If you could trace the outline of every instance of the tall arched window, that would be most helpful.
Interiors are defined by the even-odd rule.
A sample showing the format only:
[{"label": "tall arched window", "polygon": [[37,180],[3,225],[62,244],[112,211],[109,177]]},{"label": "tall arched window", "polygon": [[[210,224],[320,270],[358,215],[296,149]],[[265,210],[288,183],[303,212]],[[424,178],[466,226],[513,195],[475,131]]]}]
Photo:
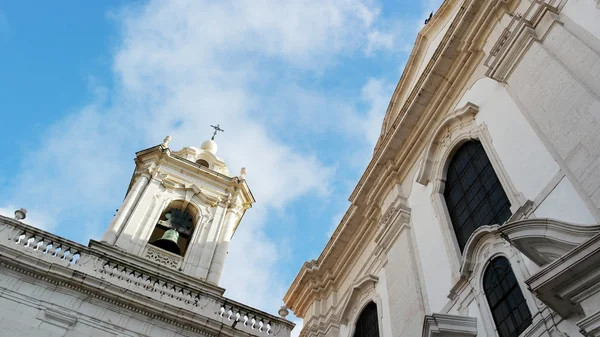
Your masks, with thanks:
[{"label": "tall arched window", "polygon": [[355,331],[353,337],[379,337],[378,322],[377,306],[374,302],[370,302],[363,310],[360,315],[357,321]]},{"label": "tall arched window", "polygon": [[480,226],[495,224],[503,224],[511,215],[509,199],[503,189],[500,182],[480,141],[472,140],[461,145],[457,150],[448,164],[444,194],[448,210],[461,252],[472,233]]},{"label": "tall arched window", "polygon": [[531,324],[532,320],[530,312],[525,299],[516,279],[509,262],[505,257],[497,257],[491,261],[484,274],[483,282],[484,290],[498,333],[499,337],[517,337]]}]

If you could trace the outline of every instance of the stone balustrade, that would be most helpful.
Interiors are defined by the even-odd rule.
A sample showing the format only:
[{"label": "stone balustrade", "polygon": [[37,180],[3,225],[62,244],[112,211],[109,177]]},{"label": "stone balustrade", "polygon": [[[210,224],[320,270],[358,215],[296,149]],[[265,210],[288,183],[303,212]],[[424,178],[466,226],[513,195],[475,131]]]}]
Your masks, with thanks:
[{"label": "stone balustrade", "polygon": [[155,262],[176,269],[175,264],[169,265],[145,257],[121,256],[113,256],[97,249],[84,246],[30,226],[16,220],[0,216],[0,255],[6,255],[6,248],[11,248],[35,258],[42,259],[50,263],[58,264],[101,281],[110,283],[117,289],[124,289],[135,292],[148,298],[148,308],[152,307],[152,300],[161,305],[172,305],[176,313],[182,309],[190,311],[190,317],[202,316],[252,336],[278,336],[289,337],[294,324],[286,320],[203,290],[203,281],[198,280],[197,284],[182,283],[177,277],[168,277],[166,273],[161,273]]},{"label": "stone balustrade", "polygon": [[10,223],[1,220],[0,225],[0,239],[2,244],[32,255],[50,262],[70,265],[71,264],[76,264],[81,257],[81,252],[88,249],[87,247],[33,227],[21,223],[17,221]]}]

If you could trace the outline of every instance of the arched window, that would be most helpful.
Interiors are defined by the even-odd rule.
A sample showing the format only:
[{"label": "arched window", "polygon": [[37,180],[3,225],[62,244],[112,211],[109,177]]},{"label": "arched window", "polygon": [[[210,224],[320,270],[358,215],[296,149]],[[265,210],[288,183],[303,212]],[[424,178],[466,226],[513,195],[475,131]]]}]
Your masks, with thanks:
[{"label": "arched window", "polygon": [[370,302],[363,310],[360,315],[356,323],[355,331],[353,337],[379,337],[378,322],[377,306],[374,302]]},{"label": "arched window", "polygon": [[453,156],[448,165],[444,193],[445,200],[461,252],[472,233],[479,227],[494,224],[503,224],[511,215],[509,199],[503,189],[500,182],[480,141],[472,140],[461,145]]},{"label": "arched window", "polygon": [[185,252],[194,229],[194,225],[198,218],[198,210],[190,203],[185,202],[182,200],[174,200],[164,210],[149,239],[149,243],[162,249],[180,256],[184,256]]},{"label": "arched window", "polygon": [[484,274],[483,282],[484,290],[498,333],[499,337],[517,337],[531,324],[532,320],[526,301],[516,279],[509,262],[505,257],[497,257],[491,261]]},{"label": "arched window", "polygon": [[203,166],[209,168],[209,164],[206,160],[202,159],[200,159],[195,162],[201,166]]}]

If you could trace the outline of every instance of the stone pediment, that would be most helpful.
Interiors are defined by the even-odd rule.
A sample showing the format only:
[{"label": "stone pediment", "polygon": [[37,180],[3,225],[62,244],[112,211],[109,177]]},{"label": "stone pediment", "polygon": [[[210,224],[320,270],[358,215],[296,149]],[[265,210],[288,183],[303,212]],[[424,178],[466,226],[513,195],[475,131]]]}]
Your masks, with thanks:
[{"label": "stone pediment", "polygon": [[508,223],[498,229],[506,239],[525,255],[539,266],[544,266],[559,258],[600,232],[600,226],[596,225],[582,225],[574,224],[554,219],[543,218],[528,219],[520,220]]},{"label": "stone pediment", "polygon": [[424,319],[422,337],[475,337],[477,334],[477,319],[473,317],[435,313],[431,315],[426,315]]}]

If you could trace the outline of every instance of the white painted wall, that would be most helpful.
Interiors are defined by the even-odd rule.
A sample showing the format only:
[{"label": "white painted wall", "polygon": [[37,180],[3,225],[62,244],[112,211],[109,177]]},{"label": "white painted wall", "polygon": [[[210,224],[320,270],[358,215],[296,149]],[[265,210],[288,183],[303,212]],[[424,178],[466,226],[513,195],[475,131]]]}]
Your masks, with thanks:
[{"label": "white painted wall", "polygon": [[600,2],[597,0],[568,0],[562,10],[562,14],[567,16],[598,39],[600,39]]},{"label": "white painted wall", "polygon": [[0,272],[0,336],[87,337],[139,336],[174,337],[183,333],[187,336],[200,336],[189,331],[151,318],[99,300],[84,294],[72,290],[66,287],[56,286],[37,279],[24,276],[2,267]]},{"label": "white painted wall", "polygon": [[487,333],[484,326],[483,321],[478,303],[474,300],[468,305],[468,316],[477,318],[477,337],[487,337]]},{"label": "white painted wall", "polygon": [[429,305],[431,312],[440,312],[447,302],[447,296],[451,287],[452,276],[451,265],[442,235],[440,222],[436,217],[436,213],[431,201],[432,185],[424,186],[420,184],[414,184],[408,200],[411,211],[412,226],[414,231],[420,259]]},{"label": "white painted wall", "polygon": [[597,223],[594,218],[573,187],[569,180],[565,176],[556,187],[546,198],[535,211],[535,216],[545,218],[545,217],[558,219],[578,224],[588,224],[592,225]]},{"label": "white painted wall", "polygon": [[387,284],[385,268],[382,268],[377,275],[379,279],[376,287],[376,291],[381,300],[382,313],[378,313],[383,316],[382,317],[381,327],[380,336],[385,337],[393,337],[392,333],[390,312],[388,288]]}]

